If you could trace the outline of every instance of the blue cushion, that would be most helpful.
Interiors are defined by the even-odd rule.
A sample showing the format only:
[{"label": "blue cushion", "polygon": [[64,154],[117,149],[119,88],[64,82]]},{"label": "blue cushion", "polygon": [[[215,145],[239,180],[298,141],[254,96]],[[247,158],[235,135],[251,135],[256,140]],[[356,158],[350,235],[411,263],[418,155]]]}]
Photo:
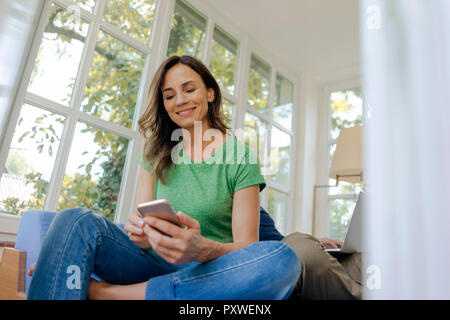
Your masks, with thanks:
[{"label": "blue cushion", "polygon": [[[37,261],[43,240],[52,221],[57,212],[36,210],[24,212],[21,218],[15,245],[15,249],[26,251],[26,272],[31,265]],[[26,274],[26,283],[25,292],[27,292],[32,278]]]}]

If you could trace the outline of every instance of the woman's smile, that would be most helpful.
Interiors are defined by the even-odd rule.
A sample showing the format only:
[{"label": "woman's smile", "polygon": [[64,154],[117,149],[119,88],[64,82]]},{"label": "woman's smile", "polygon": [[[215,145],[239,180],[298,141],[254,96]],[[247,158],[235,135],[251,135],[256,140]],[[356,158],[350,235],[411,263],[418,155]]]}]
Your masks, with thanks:
[{"label": "woman's smile", "polygon": [[187,117],[191,115],[196,108],[197,107],[193,107],[191,108],[183,109],[183,110],[176,112],[176,114],[183,117]]}]

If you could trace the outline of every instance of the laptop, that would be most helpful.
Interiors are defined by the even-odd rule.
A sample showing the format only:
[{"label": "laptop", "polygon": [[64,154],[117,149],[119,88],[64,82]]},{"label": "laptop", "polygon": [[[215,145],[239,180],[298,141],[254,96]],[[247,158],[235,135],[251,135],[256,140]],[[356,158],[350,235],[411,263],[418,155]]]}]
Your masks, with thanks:
[{"label": "laptop", "polygon": [[330,253],[347,253],[362,252],[362,212],[365,205],[366,193],[361,191],[359,195],[353,212],[345,239],[341,248],[329,249],[324,250]]}]

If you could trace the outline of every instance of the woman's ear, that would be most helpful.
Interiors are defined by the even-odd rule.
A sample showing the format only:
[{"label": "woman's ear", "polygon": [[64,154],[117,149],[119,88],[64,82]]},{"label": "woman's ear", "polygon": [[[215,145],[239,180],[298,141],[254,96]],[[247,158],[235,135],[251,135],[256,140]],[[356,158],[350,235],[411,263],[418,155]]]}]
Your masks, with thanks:
[{"label": "woman's ear", "polygon": [[209,88],[208,91],[208,102],[213,102],[215,98],[215,93],[213,88]]}]

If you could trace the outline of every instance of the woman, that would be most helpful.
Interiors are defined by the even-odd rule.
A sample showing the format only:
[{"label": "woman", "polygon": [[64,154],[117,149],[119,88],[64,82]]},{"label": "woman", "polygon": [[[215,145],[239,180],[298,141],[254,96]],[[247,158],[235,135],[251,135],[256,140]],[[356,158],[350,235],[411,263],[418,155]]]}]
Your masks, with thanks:
[{"label": "woman", "polygon": [[[126,233],[101,215],[82,209],[70,209],[59,213],[52,224],[44,241],[28,295],[32,299],[205,299],[285,299],[291,293],[300,274],[300,265],[295,253],[286,245],[277,241],[258,242],[259,214],[259,192],[265,185],[257,164],[250,161],[255,158],[249,149],[227,133],[221,109],[221,93],[216,81],[205,66],[194,58],[173,56],[167,59],[157,71],[150,88],[150,102],[139,123],[141,133],[147,137],[143,155],[139,159],[141,166],[136,204],[166,197],[178,212],[177,216],[184,228],[154,217],[143,217],[136,213],[131,214],[125,228]],[[79,268],[80,279],[78,289],[72,282],[69,286],[67,270]],[[92,272],[106,281],[89,279]]]}]

